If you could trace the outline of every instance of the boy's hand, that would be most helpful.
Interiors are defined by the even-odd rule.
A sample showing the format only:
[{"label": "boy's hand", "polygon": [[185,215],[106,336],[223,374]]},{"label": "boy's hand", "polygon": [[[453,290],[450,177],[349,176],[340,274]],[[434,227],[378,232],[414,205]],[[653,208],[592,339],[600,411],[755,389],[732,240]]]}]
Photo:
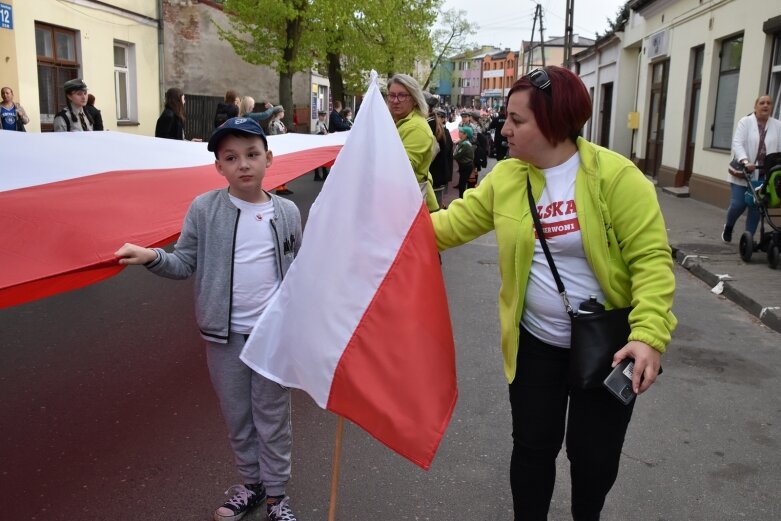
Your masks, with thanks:
[{"label": "boy's hand", "polygon": [[154,250],[135,245],[136,244],[126,243],[118,250],[113,254],[119,258],[119,264],[126,265],[139,265],[146,264],[153,261],[157,258],[157,254]]}]

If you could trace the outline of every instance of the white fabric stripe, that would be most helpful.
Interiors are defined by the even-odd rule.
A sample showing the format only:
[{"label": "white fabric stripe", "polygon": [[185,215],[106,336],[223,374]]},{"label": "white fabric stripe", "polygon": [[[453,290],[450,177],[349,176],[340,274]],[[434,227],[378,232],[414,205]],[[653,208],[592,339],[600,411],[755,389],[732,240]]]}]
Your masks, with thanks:
[{"label": "white fabric stripe", "polygon": [[[112,171],[161,169],[199,166],[214,164],[214,154],[207,151],[207,143],[170,140],[117,132],[71,133],[0,132],[0,150],[3,150],[0,180],[0,192],[44,184]],[[341,132],[324,136],[301,134],[291,134],[268,136],[269,147],[276,156],[327,146],[343,145],[349,132]]]},{"label": "white fabric stripe", "polygon": [[422,195],[393,121],[374,80],[370,86],[350,136],[332,168],[321,193],[311,208],[301,249],[275,297],[259,320],[242,353],[242,360],[259,373],[286,386],[305,389],[320,407],[326,408],[335,369],[360,320],[384,278],[421,207]]}]

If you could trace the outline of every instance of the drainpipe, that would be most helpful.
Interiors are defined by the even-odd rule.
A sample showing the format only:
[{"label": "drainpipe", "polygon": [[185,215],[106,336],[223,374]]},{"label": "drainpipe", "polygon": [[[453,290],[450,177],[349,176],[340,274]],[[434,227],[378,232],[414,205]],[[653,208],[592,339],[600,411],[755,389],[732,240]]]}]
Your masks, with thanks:
[{"label": "drainpipe", "polygon": [[157,0],[158,22],[158,56],[159,78],[159,110],[162,110],[164,102],[165,84],[164,73],[165,69],[164,64],[164,21],[163,0]]}]

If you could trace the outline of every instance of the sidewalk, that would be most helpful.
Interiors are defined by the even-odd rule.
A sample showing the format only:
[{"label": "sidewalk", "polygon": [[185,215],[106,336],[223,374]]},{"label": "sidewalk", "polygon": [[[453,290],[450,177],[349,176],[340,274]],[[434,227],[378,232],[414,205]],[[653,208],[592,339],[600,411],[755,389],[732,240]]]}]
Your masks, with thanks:
[{"label": "sidewalk", "polygon": [[[765,251],[755,251],[750,263],[744,263],[738,252],[738,242],[745,225],[745,214],[736,224],[731,244],[722,242],[720,237],[727,210],[688,198],[680,198],[657,189],[659,200],[668,230],[668,236],[676,261],[711,287],[715,287],[722,277],[723,283],[723,296],[741,306],[773,330],[781,333],[781,269],[770,269]],[[759,230],[754,238],[758,238]]]},{"label": "sidewalk", "polygon": [[[744,228],[745,214],[736,224],[732,243],[723,243],[720,236],[727,210],[688,198],[682,198],[657,189],[658,196],[668,230],[668,236],[675,260],[681,265],[712,288],[723,282],[722,295],[745,309],[770,328],[781,333],[781,269],[770,269],[765,251],[755,251],[750,263],[743,262],[738,252],[738,241]],[[457,191],[450,186],[442,198],[446,205],[458,196]],[[489,160],[489,168],[493,167],[495,160]]]}]

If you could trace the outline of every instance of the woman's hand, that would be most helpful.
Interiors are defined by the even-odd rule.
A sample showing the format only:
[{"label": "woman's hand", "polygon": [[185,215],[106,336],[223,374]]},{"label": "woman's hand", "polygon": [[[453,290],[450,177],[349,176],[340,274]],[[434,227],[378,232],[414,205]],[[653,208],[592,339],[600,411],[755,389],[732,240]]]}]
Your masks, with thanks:
[{"label": "woman's hand", "polygon": [[645,343],[638,341],[631,341],[614,354],[612,367],[616,366],[624,359],[628,357],[634,359],[634,364],[632,380],[632,386],[635,393],[639,395],[646,391],[655,381],[658,375],[661,364],[661,353]]}]

